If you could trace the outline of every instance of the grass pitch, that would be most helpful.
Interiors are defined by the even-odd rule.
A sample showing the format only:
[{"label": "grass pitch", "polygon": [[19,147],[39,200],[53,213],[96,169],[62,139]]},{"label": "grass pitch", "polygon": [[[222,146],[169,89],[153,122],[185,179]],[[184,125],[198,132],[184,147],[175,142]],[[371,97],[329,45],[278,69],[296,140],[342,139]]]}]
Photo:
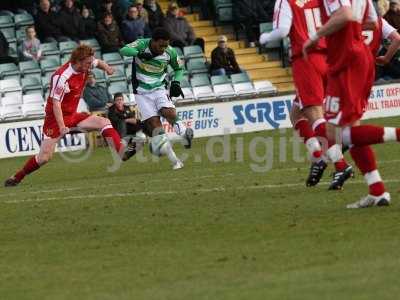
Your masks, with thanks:
[{"label": "grass pitch", "polygon": [[[231,161],[213,163],[206,159],[206,139],[197,140],[182,170],[172,172],[166,158],[157,163],[140,163],[134,160],[127,162],[116,172],[107,172],[112,157],[107,149],[96,149],[89,159],[79,164],[67,163],[58,155],[47,165],[15,188],[0,188],[0,299],[85,299],[139,299],[148,300],[244,299],[396,299],[400,293],[399,224],[399,143],[375,146],[381,173],[392,196],[391,207],[346,211],[345,205],[367,194],[367,189],[359,173],[339,192],[327,192],[330,170],[326,171],[322,182],[317,188],[305,188],[304,182],[308,172],[308,163],[293,162],[291,143],[287,142],[286,159],[279,149],[293,133],[276,131],[230,136],[231,149],[224,153]],[[272,137],[274,145],[272,170],[263,174],[252,171],[251,164],[261,166],[266,163],[249,158],[255,137]],[[3,180],[21,166],[25,158],[0,160],[0,175]],[[400,127],[400,120],[393,118],[371,122]],[[266,148],[259,144],[255,149],[261,158]],[[218,144],[213,151],[219,157],[223,150]],[[242,140],[244,150],[242,163],[240,151]]]}]

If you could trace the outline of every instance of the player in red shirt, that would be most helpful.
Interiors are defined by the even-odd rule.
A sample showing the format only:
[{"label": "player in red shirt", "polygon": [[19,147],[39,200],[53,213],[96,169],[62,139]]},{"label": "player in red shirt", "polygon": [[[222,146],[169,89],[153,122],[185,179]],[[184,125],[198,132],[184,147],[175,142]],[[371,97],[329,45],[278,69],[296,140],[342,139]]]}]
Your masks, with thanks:
[{"label": "player in red shirt", "polygon": [[98,116],[77,112],[77,107],[83,92],[89,71],[92,67],[97,67],[103,70],[111,76],[114,72],[112,68],[104,62],[94,58],[94,50],[90,47],[86,45],[79,45],[72,53],[70,61],[62,66],[52,75],[50,83],[50,92],[45,110],[45,117],[43,129],[43,137],[39,154],[31,157],[26,163],[23,168],[14,175],[5,181],[5,186],[14,186],[19,184],[25,176],[38,169],[50,160],[54,152],[58,141],[66,134],[71,131],[88,130],[100,130],[103,136],[114,148],[121,155],[124,148],[119,135],[115,130],[108,119]]},{"label": "player in red shirt", "polygon": [[[320,4],[320,0],[299,1],[295,0],[276,0],[274,14],[273,31],[260,35],[260,44],[266,44],[289,36],[291,43],[293,76],[297,94],[291,113],[291,120],[294,127],[302,138],[311,157],[312,163],[306,185],[311,186],[318,184],[327,165],[324,159],[320,141],[326,141],[325,118],[324,120],[322,106],[325,95],[325,90],[328,67],[326,61],[326,44],[325,39],[319,39],[315,47],[310,51],[308,59],[304,59],[302,50],[304,43],[308,40],[310,35],[315,34],[318,28],[322,26]],[[336,149],[339,145],[323,143],[326,149],[325,154],[335,164],[336,172],[329,189],[341,189],[345,181],[353,174],[352,167],[347,164],[342,156],[333,156],[331,148]]]},{"label": "player in red shirt", "polygon": [[325,101],[325,117],[328,121],[327,132],[329,139],[336,140],[346,146],[350,146],[350,154],[362,173],[369,187],[369,194],[358,201],[347,206],[349,208],[360,208],[374,206],[387,206],[390,202],[390,194],[386,192],[383,182],[377,169],[375,156],[370,145],[374,144],[400,140],[400,129],[370,125],[360,125],[359,121],[365,110],[374,79],[374,73],[375,61],[370,49],[365,45],[361,30],[364,22],[376,26],[377,17],[371,1],[363,0],[323,0],[323,5],[325,16],[325,23],[303,46],[304,55],[307,56],[308,51],[314,47],[320,38],[326,37],[328,54],[328,64],[329,68],[327,94]]}]

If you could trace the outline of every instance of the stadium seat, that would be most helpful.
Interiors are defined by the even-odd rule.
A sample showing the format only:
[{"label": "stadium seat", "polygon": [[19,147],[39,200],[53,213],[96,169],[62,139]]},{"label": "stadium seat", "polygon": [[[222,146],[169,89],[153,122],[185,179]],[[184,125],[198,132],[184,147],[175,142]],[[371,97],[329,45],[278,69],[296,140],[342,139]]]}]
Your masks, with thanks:
[{"label": "stadium seat", "polygon": [[71,52],[78,46],[77,42],[73,41],[66,41],[64,42],[60,42],[59,44],[59,48],[62,56],[69,53],[73,53]]},{"label": "stadium seat", "polygon": [[1,98],[1,106],[6,106],[21,105],[22,103],[22,97],[18,97],[17,95],[8,95]]},{"label": "stadium seat", "polygon": [[46,93],[47,91],[48,90],[50,85],[50,81],[52,74],[51,72],[47,72],[49,73],[45,73],[43,77],[41,78],[43,90],[44,89]]},{"label": "stadium seat", "polygon": [[184,98],[180,97],[177,98],[177,102],[178,100],[180,104],[181,103],[193,102],[195,99],[191,86],[187,77],[185,77],[180,81],[182,90],[184,95]]},{"label": "stadium seat", "polygon": [[130,93],[129,92],[129,89],[128,89],[126,81],[120,81],[118,82],[112,82],[109,87],[108,90],[108,91],[112,97],[115,93],[120,92],[126,94]]},{"label": "stadium seat", "polygon": [[128,81],[131,81],[132,79],[132,68],[128,66],[129,67],[125,68],[125,74]]},{"label": "stadium seat", "polygon": [[12,18],[14,17],[14,13],[9,10],[0,10],[0,16],[5,16],[3,15],[10,16]]},{"label": "stadium seat", "polygon": [[23,103],[21,108],[22,112],[22,116],[25,118],[30,117],[36,117],[43,116],[45,113],[45,106],[44,102],[34,102],[30,103]]},{"label": "stadium seat", "polygon": [[229,79],[226,75],[219,75],[217,76],[213,76],[211,77],[211,81],[213,88],[215,94],[217,98],[221,98],[222,99],[227,98],[231,98],[236,96],[236,94]]},{"label": "stadium seat", "polygon": [[121,56],[118,52],[114,52],[110,53],[104,53],[102,57],[105,62],[110,65],[123,65],[124,63],[124,62]]},{"label": "stadium seat", "polygon": [[184,55],[181,49],[182,48],[177,47],[174,47],[174,48],[177,53],[179,57],[183,59],[184,57]]},{"label": "stadium seat", "polygon": [[32,16],[28,13],[19,13],[14,15],[15,26],[18,28],[25,26],[33,25],[34,24],[34,20]]},{"label": "stadium seat", "polygon": [[4,36],[9,43],[13,43],[17,41],[16,37],[16,33],[14,28],[12,27],[8,28],[1,28],[1,30]]},{"label": "stadium seat", "polygon": [[69,53],[64,55],[63,55],[61,59],[61,64],[63,65],[70,60],[71,54]]},{"label": "stadium seat", "polygon": [[131,57],[123,56],[123,60],[126,67],[132,66],[131,65],[133,61],[133,57]]},{"label": "stadium seat", "polygon": [[0,116],[2,120],[19,119],[22,117],[22,110],[21,105],[9,105],[7,106],[1,106],[0,109]]},{"label": "stadium seat", "polygon": [[211,87],[211,85],[207,75],[203,74],[199,74],[201,75],[192,76],[194,77],[191,80],[191,84],[193,92],[194,98],[200,101],[203,100],[207,100],[214,99],[216,98],[214,93]]},{"label": "stadium seat", "polygon": [[23,95],[22,99],[22,103],[24,104],[33,103],[43,103],[45,102],[42,94],[40,93],[35,93],[37,94],[33,94]]},{"label": "stadium seat", "polygon": [[21,79],[22,89],[23,93],[28,94],[34,93],[38,93],[42,94],[43,93],[43,89],[41,81],[40,76],[29,75],[27,76],[26,76]]},{"label": "stadium seat", "polygon": [[12,28],[16,25],[14,25],[14,21],[12,17],[8,15],[0,15],[0,28]]},{"label": "stadium seat", "polygon": [[232,6],[233,8],[232,2],[228,0],[229,1],[214,1],[217,2],[214,6],[215,8],[216,20],[220,23],[232,22],[233,20],[233,11]]},{"label": "stadium seat", "polygon": [[273,94],[277,92],[277,88],[273,86],[271,82],[266,80],[262,80],[260,81],[255,81],[253,82],[256,92],[260,94]]},{"label": "stadium seat", "polygon": [[97,51],[97,50],[101,50],[100,44],[98,42],[95,38],[91,39],[80,40],[79,44],[84,44],[88,45],[93,48],[93,49]]},{"label": "stadium seat", "polygon": [[195,74],[208,73],[208,69],[206,63],[205,65],[204,59],[200,58],[193,58],[195,59],[190,59],[187,63],[187,68],[190,73],[190,74],[194,75]]},{"label": "stadium seat", "polygon": [[17,66],[13,63],[8,63],[4,64],[0,64],[0,79],[11,78],[9,77],[15,78],[20,76],[20,72]]},{"label": "stadium seat", "polygon": [[51,55],[58,55],[60,54],[60,50],[59,50],[57,42],[50,42],[48,43],[43,43],[41,44],[42,52],[44,56]]},{"label": "stadium seat", "polygon": [[44,58],[46,59],[42,59],[40,62],[41,69],[43,74],[50,72],[52,72],[56,70],[59,66],[59,62],[57,59],[53,58]]},{"label": "stadium seat", "polygon": [[25,40],[26,36],[25,28],[21,28],[15,31],[16,37],[16,39],[18,43],[22,43],[23,40]]},{"label": "stadium seat", "polygon": [[39,65],[36,61],[30,60],[32,61],[23,61],[19,63],[19,68],[22,75],[25,76],[28,74],[39,74],[41,73],[41,69]]},{"label": "stadium seat", "polygon": [[187,46],[183,48],[184,57],[186,60],[194,58],[203,58],[204,56],[204,54],[201,47],[197,45],[192,45],[194,46]]},{"label": "stadium seat", "polygon": [[127,79],[125,73],[124,66],[122,65],[115,65],[114,68],[114,74],[112,75],[106,75],[106,79],[107,78],[109,82],[122,81],[126,81]]},{"label": "stadium seat", "polygon": [[18,60],[18,56],[19,56],[17,52],[17,46],[15,41],[14,43],[10,43],[9,46],[9,56],[10,56],[16,59],[17,60]]},{"label": "stadium seat", "polygon": [[96,80],[97,83],[102,84],[100,83],[105,83],[106,81],[106,77],[104,71],[101,70],[97,68],[94,68],[92,71],[92,72],[95,76]]},{"label": "stadium seat", "polygon": [[238,96],[244,96],[253,95],[257,93],[247,73],[243,73],[233,74],[232,73],[231,78],[234,90]]},{"label": "stadium seat", "polygon": [[6,79],[0,80],[0,93],[4,94],[20,94],[22,93],[22,89],[18,79],[12,78],[10,79]]},{"label": "stadium seat", "polygon": [[249,82],[251,81],[247,73],[243,72],[239,73],[233,74],[231,76],[231,80],[233,84],[238,83],[245,82]]}]

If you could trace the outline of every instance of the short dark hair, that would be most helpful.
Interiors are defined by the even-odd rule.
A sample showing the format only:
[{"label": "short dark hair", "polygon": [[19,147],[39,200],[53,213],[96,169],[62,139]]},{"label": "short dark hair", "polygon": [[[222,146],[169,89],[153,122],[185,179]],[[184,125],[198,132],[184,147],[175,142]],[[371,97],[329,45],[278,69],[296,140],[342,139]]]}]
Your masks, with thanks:
[{"label": "short dark hair", "polygon": [[152,35],[152,39],[156,41],[159,40],[164,40],[166,41],[170,40],[170,33],[165,29],[161,27],[156,27],[158,28],[155,28]]},{"label": "short dark hair", "polygon": [[124,93],[118,92],[114,94],[114,102],[117,98],[122,97],[123,98],[124,97],[123,94]]}]

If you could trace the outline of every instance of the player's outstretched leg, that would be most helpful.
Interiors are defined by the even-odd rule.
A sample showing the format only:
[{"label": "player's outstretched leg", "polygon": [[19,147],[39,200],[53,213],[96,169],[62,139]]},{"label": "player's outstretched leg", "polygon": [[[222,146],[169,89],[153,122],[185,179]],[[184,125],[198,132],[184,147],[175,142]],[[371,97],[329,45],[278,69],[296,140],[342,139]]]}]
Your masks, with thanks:
[{"label": "player's outstretched leg", "polygon": [[6,187],[10,187],[18,185],[26,176],[37,170],[42,166],[48,162],[51,158],[55,150],[56,145],[59,139],[57,137],[53,139],[45,139],[42,141],[40,151],[38,155],[30,157],[26,162],[22,169],[16,172],[16,174],[7,179],[4,184]]},{"label": "player's outstretched leg", "polygon": [[[331,190],[341,190],[345,182],[350,178],[354,177],[354,172],[352,166],[347,163],[344,158],[340,145],[336,143],[335,138],[331,138],[328,134],[327,129],[327,123],[325,119],[320,119],[315,121],[312,127],[320,139],[326,145],[322,148],[327,148],[325,154],[329,159],[329,160],[333,162],[335,167],[335,171],[332,176],[332,181],[328,189]],[[332,126],[334,125],[329,125],[332,127],[331,130],[336,130]]]},{"label": "player's outstretched leg", "polygon": [[194,132],[192,128],[186,127],[184,123],[177,118],[174,118],[176,119],[170,122],[173,127],[176,134],[180,137],[183,142],[183,144],[186,149],[190,149],[192,146],[192,141],[194,137]]},{"label": "player's outstretched leg", "polygon": [[400,141],[400,128],[387,127],[383,127],[374,125],[361,125],[357,126],[348,127],[344,128],[342,132],[342,141],[344,145],[364,146],[368,145],[379,144],[387,142],[396,141]]}]

